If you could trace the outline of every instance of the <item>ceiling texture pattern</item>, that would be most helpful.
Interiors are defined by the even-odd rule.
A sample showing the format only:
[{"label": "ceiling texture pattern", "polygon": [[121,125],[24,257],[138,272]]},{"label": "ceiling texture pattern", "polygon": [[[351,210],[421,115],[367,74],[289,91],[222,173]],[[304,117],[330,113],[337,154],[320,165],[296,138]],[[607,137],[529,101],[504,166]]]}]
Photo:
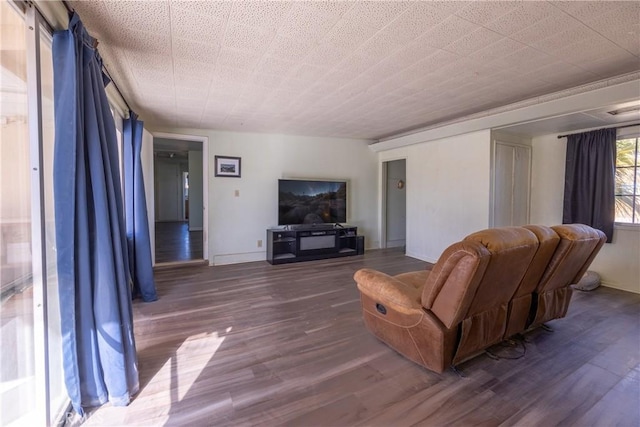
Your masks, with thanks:
[{"label": "ceiling texture pattern", "polygon": [[359,138],[375,140],[558,91],[640,70],[640,1],[603,2],[543,2],[363,1],[230,1],[70,1],[91,34],[100,41],[99,49],[106,67],[130,106],[150,125],[158,126]]}]

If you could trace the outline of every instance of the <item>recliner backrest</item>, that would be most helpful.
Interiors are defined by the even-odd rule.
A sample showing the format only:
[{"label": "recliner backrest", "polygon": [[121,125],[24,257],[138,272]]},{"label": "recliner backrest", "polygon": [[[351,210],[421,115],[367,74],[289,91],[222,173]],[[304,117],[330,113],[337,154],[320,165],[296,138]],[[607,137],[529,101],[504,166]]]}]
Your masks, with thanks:
[{"label": "recliner backrest", "polygon": [[533,232],[536,236],[539,242],[539,247],[531,263],[516,292],[515,297],[533,293],[539,284],[544,273],[560,242],[560,237],[551,227],[540,225],[525,225],[523,227]]},{"label": "recliner backrest", "polygon": [[454,364],[458,363],[492,345],[501,341],[507,325],[507,315],[509,303],[526,272],[538,248],[538,240],[532,232],[522,227],[501,227],[477,232],[465,237],[464,242],[474,241],[484,245],[491,254],[488,266],[477,288],[476,293],[461,324],[460,341],[453,360]]},{"label": "recliner backrest", "polygon": [[582,224],[565,224],[551,227],[560,237],[560,242],[536,290],[539,293],[568,286],[577,283],[584,274],[606,240],[606,237],[603,232]]},{"label": "recliner backrest", "polygon": [[429,310],[449,329],[458,324],[466,314],[476,291],[478,285],[489,263],[490,253],[484,246],[476,242],[469,241],[454,243],[443,252],[428,276],[421,300],[423,307]]},{"label": "recliner backrest", "polygon": [[534,233],[539,243],[537,250],[509,305],[507,320],[507,326],[503,338],[508,338],[524,331],[530,318],[530,314],[534,292],[542,277],[560,241],[560,237],[551,227],[540,225],[525,225],[523,227]]},{"label": "recliner backrest", "polygon": [[569,286],[578,282],[584,274],[606,240],[605,233],[583,224],[566,224],[551,227],[559,235],[561,240],[542,277],[535,291],[531,315],[527,326],[534,326],[553,319],[564,317],[568,308],[572,291]]},{"label": "recliner backrest", "polygon": [[501,340],[506,327],[508,304],[529,267],[538,247],[538,240],[532,232],[521,227],[502,227],[482,231],[469,235],[462,241],[454,244],[445,250],[428,276],[422,297],[422,305],[431,311],[449,330],[460,323],[460,341],[457,347],[454,362],[458,362],[484,348]]},{"label": "recliner backrest", "polygon": [[499,304],[507,304],[512,297],[530,265],[538,247],[538,240],[532,232],[521,227],[502,227],[484,230],[472,234],[466,237],[464,241],[476,241],[484,245],[491,252],[491,260],[467,315],[473,315],[487,310]]}]

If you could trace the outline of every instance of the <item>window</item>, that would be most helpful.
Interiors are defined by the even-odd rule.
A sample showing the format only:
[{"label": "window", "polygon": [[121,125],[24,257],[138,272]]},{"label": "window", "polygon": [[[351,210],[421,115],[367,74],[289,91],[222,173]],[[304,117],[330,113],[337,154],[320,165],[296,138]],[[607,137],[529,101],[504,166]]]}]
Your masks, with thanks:
[{"label": "window", "polygon": [[617,144],[616,173],[615,184],[615,221],[621,223],[640,224],[640,149],[639,142],[640,138],[634,138],[618,139]]}]

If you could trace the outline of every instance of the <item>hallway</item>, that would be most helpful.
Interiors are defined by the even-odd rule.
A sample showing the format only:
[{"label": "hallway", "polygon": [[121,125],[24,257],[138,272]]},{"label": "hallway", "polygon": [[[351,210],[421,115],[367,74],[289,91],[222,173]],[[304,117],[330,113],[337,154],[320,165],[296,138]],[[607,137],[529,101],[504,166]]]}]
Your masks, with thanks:
[{"label": "hallway", "polygon": [[203,231],[188,231],[188,222],[178,221],[180,222],[155,222],[155,230],[156,264],[160,263],[182,261],[186,261],[203,259]]}]

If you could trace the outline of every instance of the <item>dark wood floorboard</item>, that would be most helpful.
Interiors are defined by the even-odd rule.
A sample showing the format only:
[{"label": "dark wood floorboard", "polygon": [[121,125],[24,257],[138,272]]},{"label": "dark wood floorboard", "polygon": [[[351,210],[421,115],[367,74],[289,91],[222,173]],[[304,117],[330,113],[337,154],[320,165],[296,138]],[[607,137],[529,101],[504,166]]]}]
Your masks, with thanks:
[{"label": "dark wood floorboard", "polygon": [[181,221],[177,222],[155,222],[155,247],[156,263],[186,261],[203,259],[203,231],[189,231],[188,222]]},{"label": "dark wood floorboard", "polygon": [[465,379],[450,371],[437,375],[409,361],[379,341],[364,328],[353,272],[366,266],[392,274],[425,268],[427,264],[403,255],[398,249],[369,251],[362,256],[275,266],[260,262],[213,267],[191,266],[155,271],[159,300],[153,303],[133,302],[141,389],[127,408],[105,406],[92,412],[86,425],[231,426],[439,426],[443,425],[506,426],[566,426],[640,425],[640,295],[601,287],[592,292],[575,292],[567,318],[550,322],[554,333],[538,329],[528,334],[524,348],[505,345],[493,347],[492,352],[504,358],[496,361],[484,354],[461,365]]}]

